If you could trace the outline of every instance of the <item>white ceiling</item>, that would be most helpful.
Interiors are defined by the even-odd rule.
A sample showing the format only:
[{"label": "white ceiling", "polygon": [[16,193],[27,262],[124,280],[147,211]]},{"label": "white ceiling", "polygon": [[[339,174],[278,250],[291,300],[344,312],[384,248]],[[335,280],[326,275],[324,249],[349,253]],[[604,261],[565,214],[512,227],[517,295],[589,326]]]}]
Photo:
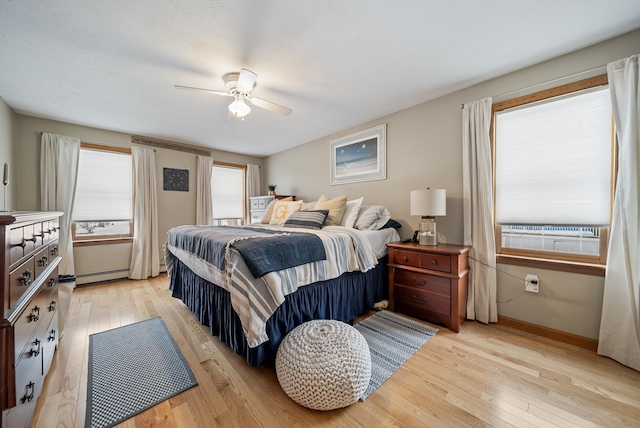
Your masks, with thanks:
[{"label": "white ceiling", "polygon": [[[52,1],[0,0],[0,96],[18,113],[82,125],[258,156],[270,155],[527,66],[582,48],[640,27],[640,0],[450,0],[334,0],[312,1],[288,0],[64,0]],[[246,67],[259,75],[254,95],[294,110],[288,117],[254,107],[244,122],[227,118],[227,106],[232,99],[204,93],[176,90],[174,84],[224,90],[223,74]]]}]

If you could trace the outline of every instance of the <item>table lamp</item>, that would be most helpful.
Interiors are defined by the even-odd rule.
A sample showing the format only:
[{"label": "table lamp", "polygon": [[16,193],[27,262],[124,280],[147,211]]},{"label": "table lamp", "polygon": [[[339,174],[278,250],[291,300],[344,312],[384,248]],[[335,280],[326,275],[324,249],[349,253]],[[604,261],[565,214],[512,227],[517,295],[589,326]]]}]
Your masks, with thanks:
[{"label": "table lamp", "polygon": [[432,189],[428,188],[425,190],[412,190],[410,196],[410,207],[411,215],[422,216],[417,233],[417,240],[420,245],[438,246],[438,239],[436,225],[435,216],[442,216],[446,215],[446,189]]}]

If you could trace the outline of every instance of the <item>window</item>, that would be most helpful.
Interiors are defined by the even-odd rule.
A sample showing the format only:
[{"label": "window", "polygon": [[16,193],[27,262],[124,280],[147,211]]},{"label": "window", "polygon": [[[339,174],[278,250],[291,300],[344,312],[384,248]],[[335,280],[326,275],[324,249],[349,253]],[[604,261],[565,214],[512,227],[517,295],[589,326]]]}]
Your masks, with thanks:
[{"label": "window", "polygon": [[494,105],[493,136],[495,170],[495,200],[497,254],[560,261],[604,265],[612,205],[615,143],[610,98],[605,75]]},{"label": "window", "polygon": [[119,149],[89,144],[82,142],[80,152],[77,182],[72,219],[72,234],[74,242],[82,242],[128,238],[132,237],[133,229],[132,220],[133,216],[132,203],[133,199],[132,190],[132,161],[129,149]]},{"label": "window", "polygon": [[246,167],[241,165],[226,164],[214,162],[211,181],[212,201],[212,209],[214,224],[220,225],[233,224],[242,224],[245,217],[245,175]]}]

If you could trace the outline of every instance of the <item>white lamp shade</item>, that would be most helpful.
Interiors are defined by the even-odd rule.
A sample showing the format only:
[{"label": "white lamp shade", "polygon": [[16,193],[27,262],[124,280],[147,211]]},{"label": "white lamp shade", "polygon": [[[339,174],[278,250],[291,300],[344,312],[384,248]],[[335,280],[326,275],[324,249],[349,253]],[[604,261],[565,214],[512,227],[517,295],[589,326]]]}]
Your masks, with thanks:
[{"label": "white lamp shade", "polygon": [[410,198],[410,210],[412,216],[446,216],[446,189],[427,189],[425,190],[417,190],[411,191]]}]

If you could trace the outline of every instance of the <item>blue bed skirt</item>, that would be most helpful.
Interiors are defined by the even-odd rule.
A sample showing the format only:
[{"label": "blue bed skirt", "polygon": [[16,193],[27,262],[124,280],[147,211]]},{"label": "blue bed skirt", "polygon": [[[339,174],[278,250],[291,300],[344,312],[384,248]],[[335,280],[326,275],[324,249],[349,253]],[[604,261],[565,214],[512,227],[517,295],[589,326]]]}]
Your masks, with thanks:
[{"label": "blue bed skirt", "polygon": [[212,336],[216,336],[224,343],[228,345],[238,354],[245,356],[249,365],[257,365],[274,361],[279,344],[287,333],[300,324],[313,319],[330,319],[351,322],[362,313],[373,308],[375,303],[388,297],[387,256],[384,256],[375,268],[365,273],[357,272],[346,273],[336,279],[314,283],[300,288],[293,294],[286,296],[285,301],[267,322],[266,331],[270,340],[254,348],[249,348],[238,316],[232,308],[229,292],[203,279],[194,273],[185,265],[176,258],[170,278],[170,288],[173,296],[183,301],[202,324],[209,327]]}]

